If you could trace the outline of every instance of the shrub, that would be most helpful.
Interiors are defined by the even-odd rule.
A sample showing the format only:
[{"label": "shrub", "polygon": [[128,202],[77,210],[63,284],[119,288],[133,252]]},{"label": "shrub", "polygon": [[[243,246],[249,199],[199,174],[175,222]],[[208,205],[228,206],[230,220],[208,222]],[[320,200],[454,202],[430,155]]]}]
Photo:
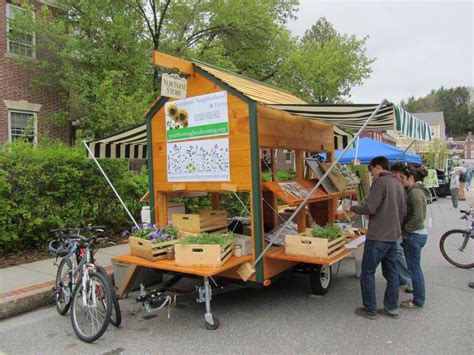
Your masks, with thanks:
[{"label": "shrub", "polygon": [[[101,174],[94,162],[86,157],[85,149],[78,147],[68,147],[59,143],[54,143],[44,147],[33,147],[28,144],[19,142],[7,145],[0,149],[0,253],[22,249],[39,248],[45,245],[45,241],[52,237],[51,229],[61,227],[80,227],[88,224],[105,225],[109,233],[119,233],[130,225],[129,217]],[[118,160],[103,161],[100,163],[133,215],[138,217],[141,206],[138,199],[148,190],[148,180],[145,170],[137,174],[129,172],[127,162]]]}]

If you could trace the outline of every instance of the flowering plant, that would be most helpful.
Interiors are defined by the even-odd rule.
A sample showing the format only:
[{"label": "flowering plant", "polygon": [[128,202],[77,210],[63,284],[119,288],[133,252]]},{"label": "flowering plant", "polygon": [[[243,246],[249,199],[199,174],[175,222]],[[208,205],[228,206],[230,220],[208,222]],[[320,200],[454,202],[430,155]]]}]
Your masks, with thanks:
[{"label": "flowering plant", "polygon": [[160,227],[155,224],[144,223],[138,227],[132,225],[131,232],[131,236],[142,239],[148,240],[154,243],[159,243],[173,240],[177,238],[178,233],[177,228],[170,224],[166,226]]}]

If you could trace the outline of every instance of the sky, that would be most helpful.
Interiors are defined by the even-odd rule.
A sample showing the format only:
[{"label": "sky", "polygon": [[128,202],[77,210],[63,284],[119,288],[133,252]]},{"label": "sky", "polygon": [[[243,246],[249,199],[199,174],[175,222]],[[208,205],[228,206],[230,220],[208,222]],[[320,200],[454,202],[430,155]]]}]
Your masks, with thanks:
[{"label": "sky", "polygon": [[298,19],[288,23],[287,27],[292,31],[293,35],[300,36],[316,22],[319,17],[325,16],[339,33],[355,34],[359,40],[368,35],[369,39],[366,44],[367,56],[377,60],[372,66],[373,73],[362,84],[351,91],[351,101],[355,103],[378,103],[384,98],[397,103],[412,96],[416,98],[426,96],[432,89],[447,88],[461,86],[474,86],[474,29],[473,25],[474,9],[474,1],[402,1],[382,0],[378,1],[300,0]]}]

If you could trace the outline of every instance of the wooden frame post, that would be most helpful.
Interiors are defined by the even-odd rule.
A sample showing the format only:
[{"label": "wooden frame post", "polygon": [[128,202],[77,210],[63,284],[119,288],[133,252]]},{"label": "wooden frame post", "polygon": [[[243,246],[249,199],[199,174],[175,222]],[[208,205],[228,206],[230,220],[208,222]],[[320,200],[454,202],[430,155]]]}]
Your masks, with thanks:
[{"label": "wooden frame post", "polygon": [[[304,160],[305,152],[302,150],[295,150],[295,165],[296,179],[304,179]],[[306,208],[304,208],[298,213],[297,218],[298,232],[302,232],[305,231],[306,227]]]}]

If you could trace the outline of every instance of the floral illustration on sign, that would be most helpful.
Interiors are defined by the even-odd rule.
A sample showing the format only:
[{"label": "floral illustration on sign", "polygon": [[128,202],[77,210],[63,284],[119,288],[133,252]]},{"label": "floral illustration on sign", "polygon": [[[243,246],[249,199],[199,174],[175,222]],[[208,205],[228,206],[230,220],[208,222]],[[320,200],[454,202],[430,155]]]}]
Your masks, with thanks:
[{"label": "floral illustration on sign", "polygon": [[200,141],[168,144],[167,155],[167,165],[168,177],[171,182],[175,178],[181,181],[195,181],[199,177],[203,180],[208,180],[221,181],[229,180],[229,154],[228,139],[215,139],[217,140]]}]

